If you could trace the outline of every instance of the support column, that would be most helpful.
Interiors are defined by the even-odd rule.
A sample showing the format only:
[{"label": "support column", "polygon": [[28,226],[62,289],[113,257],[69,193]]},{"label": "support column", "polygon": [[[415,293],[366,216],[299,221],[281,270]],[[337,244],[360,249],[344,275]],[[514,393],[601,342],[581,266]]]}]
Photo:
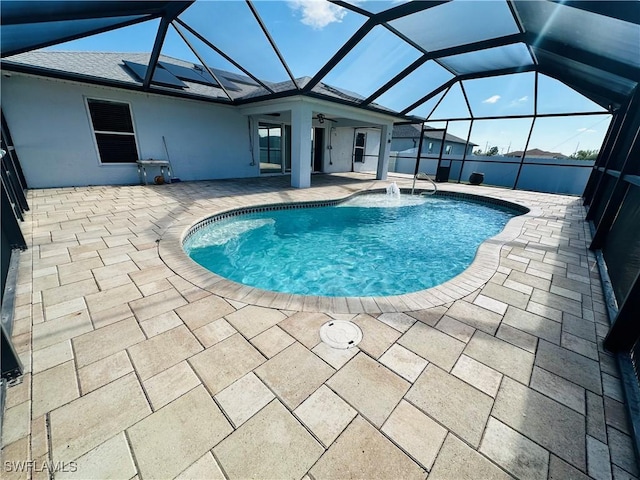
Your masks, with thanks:
[{"label": "support column", "polygon": [[381,130],[379,154],[378,157],[377,171],[376,180],[386,180],[388,172],[390,148],[393,128],[393,124],[387,124],[382,126]]},{"label": "support column", "polygon": [[292,108],[291,113],[292,136],[291,141],[291,186],[297,188],[306,188],[310,187],[311,181],[311,142],[312,120],[312,111],[311,106],[301,101]]}]

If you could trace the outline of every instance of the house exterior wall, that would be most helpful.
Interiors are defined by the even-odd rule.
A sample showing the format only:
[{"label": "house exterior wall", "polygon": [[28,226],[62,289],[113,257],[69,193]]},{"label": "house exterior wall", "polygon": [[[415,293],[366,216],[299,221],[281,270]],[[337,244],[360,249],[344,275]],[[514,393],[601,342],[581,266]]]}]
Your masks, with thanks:
[{"label": "house exterior wall", "polygon": [[355,128],[350,127],[333,127],[328,130],[326,134],[331,135],[331,165],[328,159],[328,152],[325,156],[324,171],[328,173],[347,172],[351,171],[352,154]]},{"label": "house exterior wall", "polygon": [[29,188],[97,185],[134,184],[139,182],[136,164],[101,165],[85,100],[88,97],[129,103],[136,133],[139,158],[167,159],[162,137],[165,137],[174,176],[184,180],[195,180],[257,176],[259,172],[259,160],[252,166],[247,118],[231,108],[195,101],[56,80],[14,74],[2,82],[2,105]]},{"label": "house exterior wall", "polygon": [[[392,138],[391,151],[401,152],[418,147],[419,138]],[[422,153],[425,154],[438,155],[440,151],[441,141],[442,140],[425,138],[423,142]],[[445,141],[445,148],[451,144],[452,148],[450,155],[464,155],[465,143]],[[467,155],[471,154],[473,149],[472,145],[467,146]],[[429,149],[429,145],[432,144],[430,151]],[[445,155],[445,151],[443,151],[443,155]]]}]

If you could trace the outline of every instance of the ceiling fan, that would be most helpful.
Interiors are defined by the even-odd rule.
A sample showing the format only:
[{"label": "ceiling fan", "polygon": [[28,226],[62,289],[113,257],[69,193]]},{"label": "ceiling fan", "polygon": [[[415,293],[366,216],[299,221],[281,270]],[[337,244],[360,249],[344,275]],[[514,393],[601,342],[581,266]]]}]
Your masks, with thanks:
[{"label": "ceiling fan", "polygon": [[318,113],[317,116],[313,117],[313,119],[317,119],[320,124],[322,124],[327,120],[331,122],[338,123],[338,121],[334,119],[328,118],[323,114],[322,113]]}]

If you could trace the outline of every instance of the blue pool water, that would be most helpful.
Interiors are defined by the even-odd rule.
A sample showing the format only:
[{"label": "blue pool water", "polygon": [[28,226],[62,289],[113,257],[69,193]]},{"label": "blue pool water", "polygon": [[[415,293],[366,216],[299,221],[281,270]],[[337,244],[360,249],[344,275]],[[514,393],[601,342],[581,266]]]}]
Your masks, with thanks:
[{"label": "blue pool water", "polygon": [[267,290],[306,295],[335,296],[384,296],[414,292],[441,284],[460,273],[470,265],[480,244],[501,231],[510,218],[518,214],[510,210],[463,200],[436,196],[422,197],[403,195],[400,199],[381,194],[360,195],[337,206],[269,211],[242,215],[214,222],[193,233],[184,243],[185,250],[193,260],[218,275],[243,284]]}]

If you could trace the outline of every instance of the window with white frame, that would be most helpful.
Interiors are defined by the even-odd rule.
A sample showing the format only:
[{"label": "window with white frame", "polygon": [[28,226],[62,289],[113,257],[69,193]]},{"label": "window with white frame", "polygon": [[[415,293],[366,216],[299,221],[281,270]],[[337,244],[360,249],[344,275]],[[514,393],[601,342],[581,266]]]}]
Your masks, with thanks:
[{"label": "window with white frame", "polygon": [[445,152],[447,154],[451,154],[452,150],[452,145],[446,145]]},{"label": "window with white frame", "polygon": [[135,163],[138,159],[138,152],[129,103],[87,98],[87,103],[101,163],[107,164],[122,163]]}]

